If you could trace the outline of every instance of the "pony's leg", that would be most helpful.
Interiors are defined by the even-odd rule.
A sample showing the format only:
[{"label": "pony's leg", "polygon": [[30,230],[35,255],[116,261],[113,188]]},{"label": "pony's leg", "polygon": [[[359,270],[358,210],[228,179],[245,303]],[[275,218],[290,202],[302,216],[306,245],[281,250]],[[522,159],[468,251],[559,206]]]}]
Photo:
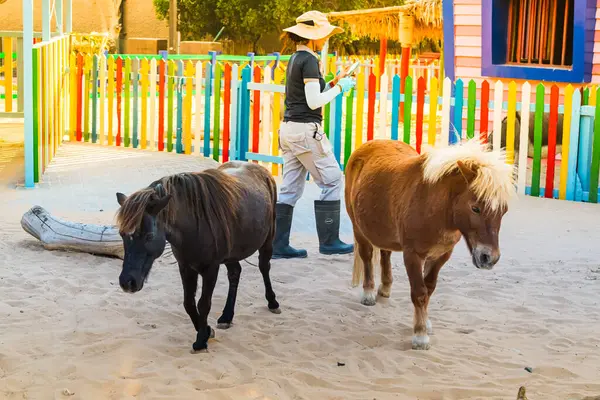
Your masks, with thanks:
[{"label": "pony's leg", "polygon": [[[448,260],[453,252],[451,251],[438,258],[426,261],[424,269],[424,281],[426,288],[427,286],[428,294],[427,303],[426,307],[428,307],[429,301],[432,295],[435,290],[437,283],[439,272],[443,266]],[[433,330],[432,325],[429,317],[426,322],[426,326],[428,335],[433,335]]]},{"label": "pony's leg", "polygon": [[215,287],[218,275],[219,265],[216,265],[207,267],[202,275],[202,292],[198,304],[199,320],[200,318],[199,327],[197,334],[196,341],[193,345],[193,351],[207,350],[207,343],[209,338],[214,337],[214,330],[208,325],[207,320],[211,308],[213,291]]},{"label": "pony's leg", "polygon": [[200,325],[200,318],[196,304],[195,297],[197,289],[198,273],[185,265],[179,264],[180,274],[182,282],[184,295],[183,304],[185,309],[193,324],[196,331],[198,332]]},{"label": "pony's leg", "polygon": [[430,345],[426,327],[427,316],[428,290],[425,284],[423,274],[423,259],[414,252],[404,250],[404,261],[411,288],[411,297],[414,307],[414,334],[412,340],[412,349],[424,350],[429,349]]},{"label": "pony's leg", "polygon": [[390,297],[392,284],[393,280],[392,271],[391,256],[392,252],[385,250],[380,250],[381,258],[381,284],[378,290],[378,294],[383,297],[388,298]]},{"label": "pony's leg", "polygon": [[276,299],[276,296],[272,288],[270,276],[270,270],[271,266],[270,261],[272,256],[273,250],[272,240],[268,240],[259,250],[259,269],[262,275],[265,288],[265,296],[268,303],[268,307],[270,311],[276,314],[280,314],[281,312],[279,304]]},{"label": "pony's leg", "polygon": [[238,287],[240,277],[242,268],[239,262],[226,263],[228,274],[229,288],[226,303],[221,316],[218,320],[217,328],[222,329],[226,329],[230,328],[233,319]]},{"label": "pony's leg", "polygon": [[364,238],[359,235],[358,236],[355,231],[355,238],[358,248],[358,252],[363,264],[364,273],[363,288],[363,294],[361,302],[363,305],[372,306],[376,304],[376,298],[373,263],[372,261],[374,249],[372,245]]}]

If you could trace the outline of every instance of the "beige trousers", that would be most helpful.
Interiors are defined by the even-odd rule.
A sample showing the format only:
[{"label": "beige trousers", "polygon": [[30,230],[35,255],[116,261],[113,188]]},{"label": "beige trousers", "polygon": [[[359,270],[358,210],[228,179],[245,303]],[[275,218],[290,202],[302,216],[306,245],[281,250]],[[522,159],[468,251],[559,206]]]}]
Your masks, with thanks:
[{"label": "beige trousers", "polygon": [[278,202],[294,206],[302,195],[306,184],[307,173],[310,173],[312,177],[321,190],[320,200],[327,201],[340,200],[343,178],[340,167],[332,152],[332,147],[320,124],[312,123],[282,122],[279,132],[279,145],[284,159],[283,170],[283,182],[280,188]]}]

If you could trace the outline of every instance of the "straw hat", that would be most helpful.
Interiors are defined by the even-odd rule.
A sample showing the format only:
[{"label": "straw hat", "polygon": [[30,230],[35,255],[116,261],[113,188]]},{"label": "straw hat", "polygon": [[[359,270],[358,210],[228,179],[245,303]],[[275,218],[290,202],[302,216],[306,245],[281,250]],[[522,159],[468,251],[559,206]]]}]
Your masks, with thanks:
[{"label": "straw hat", "polygon": [[283,31],[292,33],[309,40],[319,40],[344,31],[342,28],[330,24],[325,14],[315,10],[304,13],[296,19],[296,25],[285,29]]}]

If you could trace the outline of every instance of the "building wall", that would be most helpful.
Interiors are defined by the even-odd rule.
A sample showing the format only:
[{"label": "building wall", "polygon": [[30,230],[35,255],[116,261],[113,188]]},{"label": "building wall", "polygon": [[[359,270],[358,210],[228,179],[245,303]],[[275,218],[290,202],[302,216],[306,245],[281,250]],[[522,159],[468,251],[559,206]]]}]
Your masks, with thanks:
[{"label": "building wall", "polygon": [[[460,78],[466,81],[474,79],[479,87],[484,79],[487,79],[492,87],[498,79],[493,77],[483,77],[481,73],[482,55],[482,0],[454,0],[454,61],[456,79]],[[598,6],[598,11],[588,19],[588,23],[593,24],[595,29],[595,43],[593,47],[594,57],[593,55],[592,84],[600,84],[600,0],[588,0],[588,7],[593,9],[596,1]],[[501,79],[505,84],[505,92],[511,79]],[[562,89],[569,84],[559,82],[557,85]],[[519,88],[524,81],[515,80]],[[529,81],[532,85],[537,85],[540,81]],[[532,88],[533,93],[536,88]]]},{"label": "building wall", "polygon": [[[72,0],[73,8],[72,22],[74,32],[82,33],[111,31],[118,23],[118,16],[113,4],[113,0]],[[159,21],[154,12],[153,2],[149,0],[125,0],[125,32],[129,38],[137,37],[154,38],[168,38],[168,29],[166,21]],[[22,31],[22,0],[9,0],[0,6],[0,31]],[[41,14],[42,0],[34,0],[34,30],[41,33],[42,27]]]},{"label": "building wall", "polygon": [[168,39],[168,25],[166,21],[158,20],[155,13],[152,0],[125,0],[124,22],[125,28],[125,39],[132,38],[153,38]]}]

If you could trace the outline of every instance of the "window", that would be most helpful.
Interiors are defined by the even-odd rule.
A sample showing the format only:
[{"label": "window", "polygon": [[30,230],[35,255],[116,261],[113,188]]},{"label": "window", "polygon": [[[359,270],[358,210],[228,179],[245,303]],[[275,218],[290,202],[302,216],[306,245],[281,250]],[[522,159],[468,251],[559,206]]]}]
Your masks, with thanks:
[{"label": "window", "polygon": [[482,0],[482,74],[489,77],[581,83],[591,81],[596,1],[583,0]]},{"label": "window", "polygon": [[509,0],[508,13],[507,62],[517,64],[563,67],[571,67],[573,55],[573,10],[574,0]]}]

